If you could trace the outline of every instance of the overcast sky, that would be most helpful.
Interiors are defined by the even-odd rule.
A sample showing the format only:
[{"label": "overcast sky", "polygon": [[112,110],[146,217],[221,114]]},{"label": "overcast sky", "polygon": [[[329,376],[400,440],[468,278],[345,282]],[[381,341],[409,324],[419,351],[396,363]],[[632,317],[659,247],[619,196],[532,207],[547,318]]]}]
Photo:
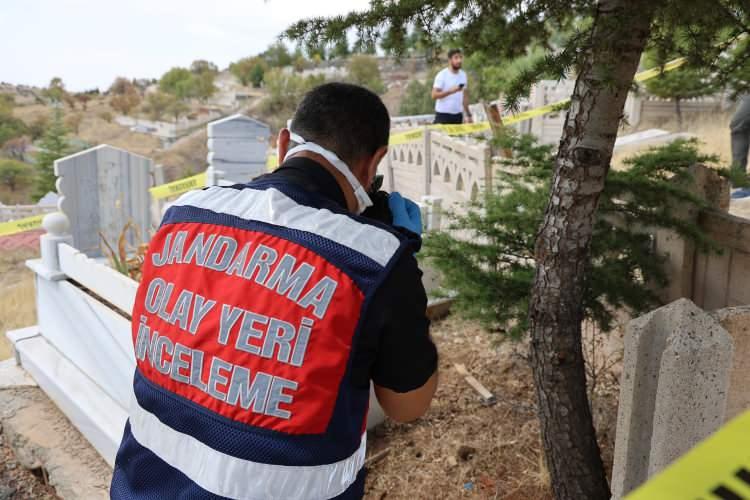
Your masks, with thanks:
[{"label": "overcast sky", "polygon": [[343,14],[352,9],[364,9],[369,4],[367,0],[73,0],[0,0],[0,81],[45,86],[53,76],[60,76],[69,90],[79,91],[94,87],[107,88],[116,76],[157,78],[172,66],[186,66],[196,59],[208,59],[224,69],[231,61],[263,51],[291,22],[310,16]]}]

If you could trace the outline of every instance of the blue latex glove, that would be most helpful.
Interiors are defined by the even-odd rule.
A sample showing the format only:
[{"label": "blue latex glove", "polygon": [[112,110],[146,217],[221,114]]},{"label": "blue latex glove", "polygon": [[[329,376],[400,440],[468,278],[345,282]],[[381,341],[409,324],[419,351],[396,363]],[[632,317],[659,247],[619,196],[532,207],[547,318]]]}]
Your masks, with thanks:
[{"label": "blue latex glove", "polygon": [[393,221],[393,226],[404,228],[420,236],[422,232],[421,212],[417,204],[407,198],[404,198],[399,192],[394,192],[389,195],[388,200],[389,208],[391,212]]}]

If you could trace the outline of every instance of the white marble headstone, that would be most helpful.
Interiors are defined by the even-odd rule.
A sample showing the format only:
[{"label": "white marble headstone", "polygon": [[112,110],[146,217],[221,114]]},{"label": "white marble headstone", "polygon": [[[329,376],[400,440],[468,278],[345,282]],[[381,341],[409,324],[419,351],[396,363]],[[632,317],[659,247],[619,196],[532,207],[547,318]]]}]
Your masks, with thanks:
[{"label": "white marble headstone", "polygon": [[263,123],[240,114],[236,114],[208,124],[208,163],[216,170],[223,172],[222,178],[228,181],[236,183],[244,183],[266,172],[266,161],[270,132],[269,126]]},{"label": "white marble headstone", "polygon": [[[100,232],[114,248],[125,225],[132,220],[139,230],[144,241],[148,241],[150,226],[150,198],[148,189],[151,185],[152,160],[108,145],[101,145],[57,160],[54,165],[60,197],[57,207],[69,217],[75,247],[90,257],[103,256]],[[137,243],[129,233],[129,244]]]}]

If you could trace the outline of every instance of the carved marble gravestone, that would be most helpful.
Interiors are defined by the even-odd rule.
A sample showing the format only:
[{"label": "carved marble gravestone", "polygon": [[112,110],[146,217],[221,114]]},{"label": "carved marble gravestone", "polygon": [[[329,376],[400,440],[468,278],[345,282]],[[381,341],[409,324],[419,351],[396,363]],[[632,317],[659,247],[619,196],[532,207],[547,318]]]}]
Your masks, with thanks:
[{"label": "carved marble gravestone", "polygon": [[215,170],[222,172],[222,178],[233,183],[244,183],[266,172],[266,161],[270,132],[270,126],[241,114],[237,114],[208,124],[208,163]]},{"label": "carved marble gravestone", "polygon": [[[58,177],[57,188],[60,195],[58,207],[70,220],[73,245],[82,252],[91,257],[103,256],[100,232],[114,248],[122,231],[128,222],[132,221],[141,233],[142,241],[148,241],[151,220],[149,188],[152,184],[152,160],[108,145],[100,145],[55,161],[54,168]],[[138,243],[129,231],[128,240],[131,245]]]}]

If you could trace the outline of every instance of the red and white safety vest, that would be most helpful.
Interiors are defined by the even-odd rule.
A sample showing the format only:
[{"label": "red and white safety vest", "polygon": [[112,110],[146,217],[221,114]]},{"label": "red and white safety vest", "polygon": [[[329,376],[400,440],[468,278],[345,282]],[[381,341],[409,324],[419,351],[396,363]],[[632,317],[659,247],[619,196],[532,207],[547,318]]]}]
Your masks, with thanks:
[{"label": "red and white safety vest", "polygon": [[110,496],[119,499],[167,499],[176,498],[309,499],[344,498],[360,496],[369,390],[354,388],[349,379],[353,349],[361,320],[376,289],[408,244],[402,236],[384,226],[346,212],[331,201],[270,176],[246,185],[215,187],[185,194],[170,208],[150,244],[133,313],[132,331],[137,367],[134,378],[134,399],[115,466]]}]

